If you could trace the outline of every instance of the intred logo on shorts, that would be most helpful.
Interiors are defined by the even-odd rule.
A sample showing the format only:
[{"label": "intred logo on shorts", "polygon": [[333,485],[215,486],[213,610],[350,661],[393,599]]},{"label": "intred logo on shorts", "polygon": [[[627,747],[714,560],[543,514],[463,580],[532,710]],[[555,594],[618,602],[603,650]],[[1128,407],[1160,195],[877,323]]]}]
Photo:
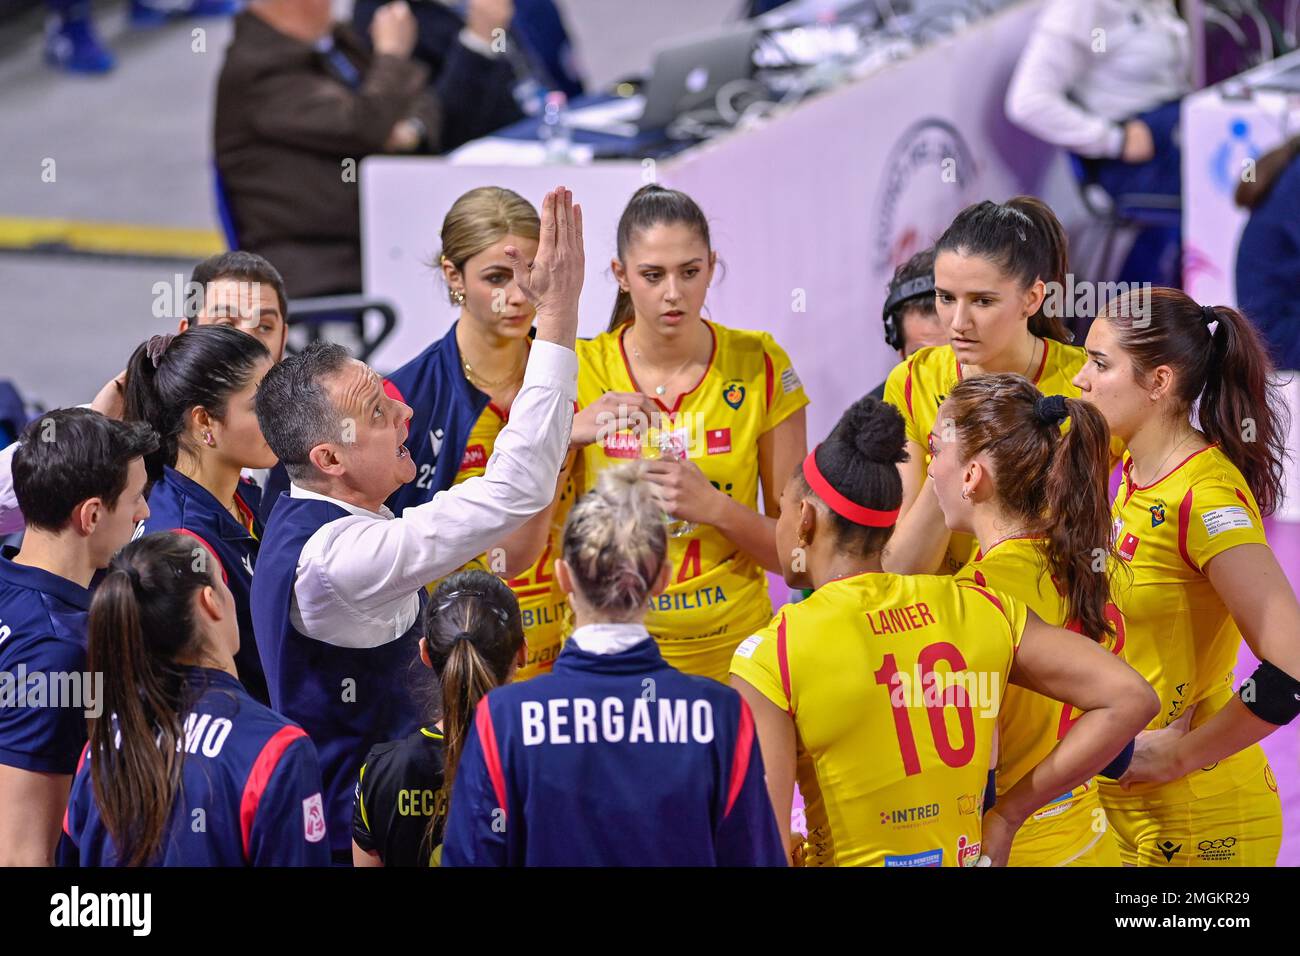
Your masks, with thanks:
[{"label": "intred logo on shorts", "polygon": [[634,432],[623,432],[605,436],[603,443],[604,452],[607,457],[623,459],[639,459],[641,455],[641,438]]},{"label": "intred logo on shorts", "polygon": [[467,446],[459,469],[463,471],[478,468],[484,468],[486,465],[487,457],[485,447],[481,444]]},{"label": "intred logo on shorts", "polygon": [[322,795],[318,792],[303,800],[304,823],[306,840],[311,843],[317,843],[324,839],[326,832],[326,825],[323,810]]}]

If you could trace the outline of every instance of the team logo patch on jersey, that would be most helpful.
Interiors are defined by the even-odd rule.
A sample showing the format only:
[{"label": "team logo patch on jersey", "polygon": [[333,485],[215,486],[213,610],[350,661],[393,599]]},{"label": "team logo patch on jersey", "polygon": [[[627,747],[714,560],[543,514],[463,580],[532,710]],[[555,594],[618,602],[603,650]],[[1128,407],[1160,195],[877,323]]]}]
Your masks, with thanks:
[{"label": "team logo patch on jersey", "polygon": [[762,641],[762,637],[758,635],[753,635],[742,642],[735,650],[734,656],[738,657],[751,658]]},{"label": "team logo patch on jersey", "polygon": [[1209,536],[1213,537],[1226,531],[1250,529],[1254,526],[1250,513],[1246,508],[1238,506],[1229,506],[1221,508],[1204,511],[1201,517]]},{"label": "team logo patch on jersey", "polygon": [[788,394],[793,392],[802,387],[802,383],[793,367],[788,367],[781,373],[781,382],[784,393]]},{"label": "team logo patch on jersey", "polygon": [[735,410],[739,409],[743,403],[746,393],[744,386],[737,382],[731,382],[724,386],[723,395],[724,400],[729,406]]},{"label": "team logo patch on jersey", "polygon": [[1175,844],[1171,841],[1167,839],[1156,845],[1161,852],[1167,862],[1171,862],[1174,856],[1178,854],[1182,849],[1182,844]]},{"label": "team logo patch on jersey", "polygon": [[709,455],[728,453],[731,451],[731,437],[729,428],[709,430],[706,433],[706,450]]},{"label": "team logo patch on jersey", "polygon": [[969,793],[958,796],[957,802],[959,813],[969,815],[973,815],[980,812],[982,808],[982,796],[974,793]]},{"label": "team logo patch on jersey", "polygon": [[1154,528],[1164,523],[1166,518],[1166,503],[1162,500],[1158,499],[1156,504],[1151,505],[1148,509],[1151,515],[1151,527]]},{"label": "team logo patch on jersey", "polygon": [[1125,560],[1130,562],[1134,559],[1140,540],[1137,536],[1131,533],[1126,533],[1120,542],[1117,551],[1120,557]]},{"label": "team logo patch on jersey", "polygon": [[906,855],[887,855],[884,860],[885,868],[896,867],[942,867],[943,850],[940,848]]},{"label": "team logo patch on jersey", "polygon": [[485,448],[482,444],[475,444],[467,447],[461,462],[459,470],[463,471],[472,469],[485,467],[487,458]]},{"label": "team logo patch on jersey", "polygon": [[303,800],[304,823],[306,840],[310,843],[317,843],[324,839],[326,832],[326,827],[321,794],[318,792]]}]

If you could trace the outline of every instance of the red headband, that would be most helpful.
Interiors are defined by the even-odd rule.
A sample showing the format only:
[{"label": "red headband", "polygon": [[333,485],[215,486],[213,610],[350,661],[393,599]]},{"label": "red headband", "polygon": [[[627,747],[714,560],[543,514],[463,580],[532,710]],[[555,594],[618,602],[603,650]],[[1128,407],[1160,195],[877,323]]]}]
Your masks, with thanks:
[{"label": "red headband", "polygon": [[900,509],[885,511],[873,509],[854,503],[835,490],[819,470],[815,457],[817,448],[815,446],[803,463],[804,476],[810,487],[834,512],[852,523],[868,527],[885,528],[893,526],[896,522]]}]

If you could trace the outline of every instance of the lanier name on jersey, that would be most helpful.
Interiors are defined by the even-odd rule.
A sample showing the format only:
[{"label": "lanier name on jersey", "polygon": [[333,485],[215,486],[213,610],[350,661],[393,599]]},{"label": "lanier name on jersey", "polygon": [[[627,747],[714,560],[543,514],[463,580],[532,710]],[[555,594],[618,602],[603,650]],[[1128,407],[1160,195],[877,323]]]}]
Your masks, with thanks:
[{"label": "lanier name on jersey", "polygon": [[936,623],[936,619],[925,602],[919,602],[899,608],[889,608],[867,613],[867,617],[873,633],[878,636],[921,628]]},{"label": "lanier name on jersey", "polygon": [[591,698],[552,698],[546,701],[523,701],[519,704],[524,745],[558,744],[639,743],[688,743],[707,744],[713,740],[715,723],[712,704],[707,700],[694,700],[640,697],[633,701],[630,715],[626,713],[625,701],[618,697],[605,697],[598,701]]}]

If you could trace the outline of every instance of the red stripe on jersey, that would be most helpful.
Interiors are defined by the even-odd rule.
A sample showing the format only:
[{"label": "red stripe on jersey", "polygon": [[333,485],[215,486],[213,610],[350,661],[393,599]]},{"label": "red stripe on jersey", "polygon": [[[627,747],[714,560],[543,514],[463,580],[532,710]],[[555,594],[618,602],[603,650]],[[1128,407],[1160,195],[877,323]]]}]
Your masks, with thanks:
[{"label": "red stripe on jersey", "polygon": [[383,390],[388,397],[399,402],[404,402],[404,397],[398,387],[392,382],[385,378],[383,381]]},{"label": "red stripe on jersey", "polygon": [[[69,814],[70,806],[70,799],[65,807],[62,828],[64,833],[71,837]],[[79,774],[85,762],[88,753],[89,741],[86,742],[81,752],[74,775]]]},{"label": "red stripe on jersey", "polygon": [[774,388],[774,369],[770,355],[764,352],[765,372],[766,398],[766,407],[770,410]]},{"label": "red stripe on jersey", "polygon": [[201,542],[211,554],[221,571],[224,582],[228,583],[228,576],[216,550],[206,539],[191,530],[183,528],[176,528],[172,531],[179,534],[191,536]]},{"label": "red stripe on jersey", "polygon": [[787,644],[786,620],[783,615],[778,623],[777,636],[777,652],[782,688],[787,700],[789,715],[794,716],[792,703],[790,673],[789,669]]},{"label": "red stripe on jersey", "polygon": [[912,382],[913,364],[909,360],[907,371],[907,375],[905,381],[904,396],[909,416],[913,416],[912,397]]},{"label": "red stripe on jersey", "polygon": [[1000,600],[982,587],[976,584],[969,585],[958,585],[968,589],[977,591],[987,598],[1005,617],[1006,612]]},{"label": "red stripe on jersey", "polygon": [[746,776],[751,755],[754,733],[754,726],[751,711],[742,697],[740,703],[741,708],[739,725],[729,784],[726,806],[724,812],[724,818],[728,816],[741,790]]},{"label": "red stripe on jersey", "polygon": [[499,807],[504,815],[508,813],[504,775],[487,697],[483,697],[477,708],[475,722],[488,772]]},{"label": "red stripe on jersey", "polygon": [[[255,760],[244,786],[240,808],[240,819],[243,851],[246,861],[250,858],[251,832],[260,801],[283,753],[295,740],[308,736],[302,728],[295,726],[284,726],[268,740]],[[277,825],[283,825],[284,821],[277,821]]]},{"label": "red stripe on jersey", "polygon": [[1045,338],[1043,340],[1044,346],[1042,358],[1033,379],[1033,384],[1037,385],[1046,366],[1049,344],[1049,340]]},{"label": "red stripe on jersey", "polygon": [[1259,516],[1251,506],[1249,501],[1240,489],[1234,489],[1236,495],[1246,508],[1251,515],[1257,520],[1259,520]]},{"label": "red stripe on jersey", "polygon": [[1200,574],[1201,569],[1193,562],[1187,548],[1188,522],[1190,518],[1193,501],[1193,489],[1189,488],[1179,507],[1179,525],[1178,538],[1180,555],[1188,567]]}]

